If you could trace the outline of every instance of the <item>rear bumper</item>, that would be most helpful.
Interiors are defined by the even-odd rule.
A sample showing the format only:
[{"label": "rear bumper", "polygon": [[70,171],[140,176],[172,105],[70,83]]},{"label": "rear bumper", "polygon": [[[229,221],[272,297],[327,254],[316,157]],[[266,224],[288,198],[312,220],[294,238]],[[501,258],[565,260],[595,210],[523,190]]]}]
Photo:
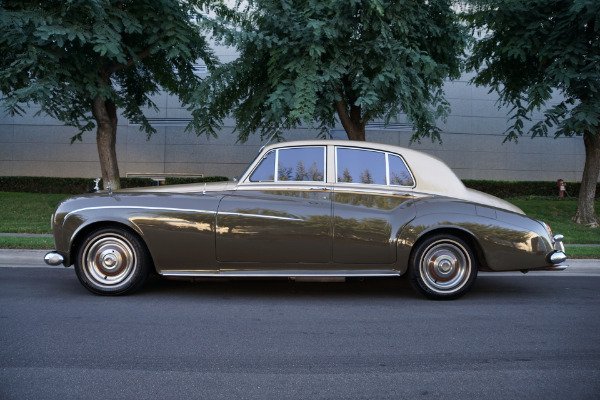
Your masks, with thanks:
[{"label": "rear bumper", "polygon": [[48,253],[44,256],[44,260],[47,265],[56,266],[64,263],[64,257],[59,253],[55,251],[53,251]]},{"label": "rear bumper", "polygon": [[554,250],[546,255],[547,262],[552,265],[542,270],[547,270],[560,271],[564,270],[569,266],[562,264],[567,261],[567,256],[565,252],[563,241],[563,235],[558,234],[553,236],[553,244]]},{"label": "rear bumper", "polygon": [[567,259],[567,258],[566,254],[562,251],[556,250],[548,254],[547,259],[548,262],[553,265],[556,265],[564,263]]}]

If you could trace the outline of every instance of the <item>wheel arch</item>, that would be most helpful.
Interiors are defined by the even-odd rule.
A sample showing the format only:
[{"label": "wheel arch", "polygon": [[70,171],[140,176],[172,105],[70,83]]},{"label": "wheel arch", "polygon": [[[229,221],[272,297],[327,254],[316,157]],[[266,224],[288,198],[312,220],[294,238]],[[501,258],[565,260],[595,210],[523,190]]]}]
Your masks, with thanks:
[{"label": "wheel arch", "polygon": [[476,258],[477,265],[479,270],[486,270],[488,269],[484,251],[481,245],[474,234],[468,230],[460,227],[452,226],[438,226],[440,227],[435,227],[422,232],[417,238],[412,246],[408,259],[411,260],[413,255],[420,243],[432,236],[437,235],[444,234],[458,237],[464,241],[470,246]]},{"label": "wheel arch", "polygon": [[139,239],[141,244],[146,248],[150,260],[152,264],[151,268],[155,270],[153,259],[150,251],[142,233],[137,228],[123,222],[111,220],[107,220],[103,221],[95,221],[79,228],[73,235],[69,249],[70,264],[74,263],[80,247],[85,240],[86,237],[91,233],[97,230],[105,228],[117,228],[125,230]]}]

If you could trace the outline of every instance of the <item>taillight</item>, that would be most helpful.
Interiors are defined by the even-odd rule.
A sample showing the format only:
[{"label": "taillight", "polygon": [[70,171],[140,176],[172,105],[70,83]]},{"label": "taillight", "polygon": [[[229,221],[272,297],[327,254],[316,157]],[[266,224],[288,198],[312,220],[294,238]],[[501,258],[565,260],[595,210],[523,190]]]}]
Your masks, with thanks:
[{"label": "taillight", "polygon": [[553,238],[553,236],[551,228],[548,224],[542,221],[539,221],[544,225],[546,229],[549,234],[550,237]]}]

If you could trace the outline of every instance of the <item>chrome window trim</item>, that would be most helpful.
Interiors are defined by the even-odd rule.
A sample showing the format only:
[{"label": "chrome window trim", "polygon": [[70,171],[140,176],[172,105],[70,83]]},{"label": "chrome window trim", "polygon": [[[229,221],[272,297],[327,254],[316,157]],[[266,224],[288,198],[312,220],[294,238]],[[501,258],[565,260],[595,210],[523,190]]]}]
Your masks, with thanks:
[{"label": "chrome window trim", "polygon": [[385,154],[385,160],[386,168],[385,166],[386,172],[386,184],[387,186],[391,186],[390,183],[391,182],[390,177],[389,158],[389,154],[387,151]]},{"label": "chrome window trim", "polygon": [[[368,188],[365,186],[361,187],[356,184],[348,183],[342,183],[335,187],[335,193],[361,193],[374,195],[395,196],[413,196],[413,192],[407,187],[392,186],[382,185],[375,185],[369,184]],[[342,186],[345,184],[350,186]],[[405,190],[399,189],[401,188]]]},{"label": "chrome window trim", "polygon": [[277,183],[278,181],[279,183],[279,173],[278,169],[279,159],[279,153],[280,149],[276,149],[275,151],[275,155],[274,174],[274,178],[273,182]]}]

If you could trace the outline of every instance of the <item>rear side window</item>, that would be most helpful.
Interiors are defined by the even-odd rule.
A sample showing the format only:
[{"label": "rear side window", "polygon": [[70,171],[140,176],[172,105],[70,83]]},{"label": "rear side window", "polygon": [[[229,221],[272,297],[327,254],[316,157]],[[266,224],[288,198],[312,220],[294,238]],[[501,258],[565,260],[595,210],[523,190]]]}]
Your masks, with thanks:
[{"label": "rear side window", "polygon": [[385,153],[358,149],[342,148],[337,148],[337,182],[372,184],[386,185],[386,168]]},{"label": "rear side window", "polygon": [[389,171],[389,185],[412,186],[414,185],[414,181],[406,165],[401,157],[388,153]]},{"label": "rear side window", "polygon": [[314,181],[323,182],[325,179],[325,147],[304,147],[277,149],[270,152],[266,155],[250,177],[251,182],[302,181]]},{"label": "rear side window", "polygon": [[336,150],[336,179],[338,183],[372,184],[381,185],[414,186],[414,180],[411,174],[403,160],[400,156],[394,154],[381,151],[338,147]]}]

